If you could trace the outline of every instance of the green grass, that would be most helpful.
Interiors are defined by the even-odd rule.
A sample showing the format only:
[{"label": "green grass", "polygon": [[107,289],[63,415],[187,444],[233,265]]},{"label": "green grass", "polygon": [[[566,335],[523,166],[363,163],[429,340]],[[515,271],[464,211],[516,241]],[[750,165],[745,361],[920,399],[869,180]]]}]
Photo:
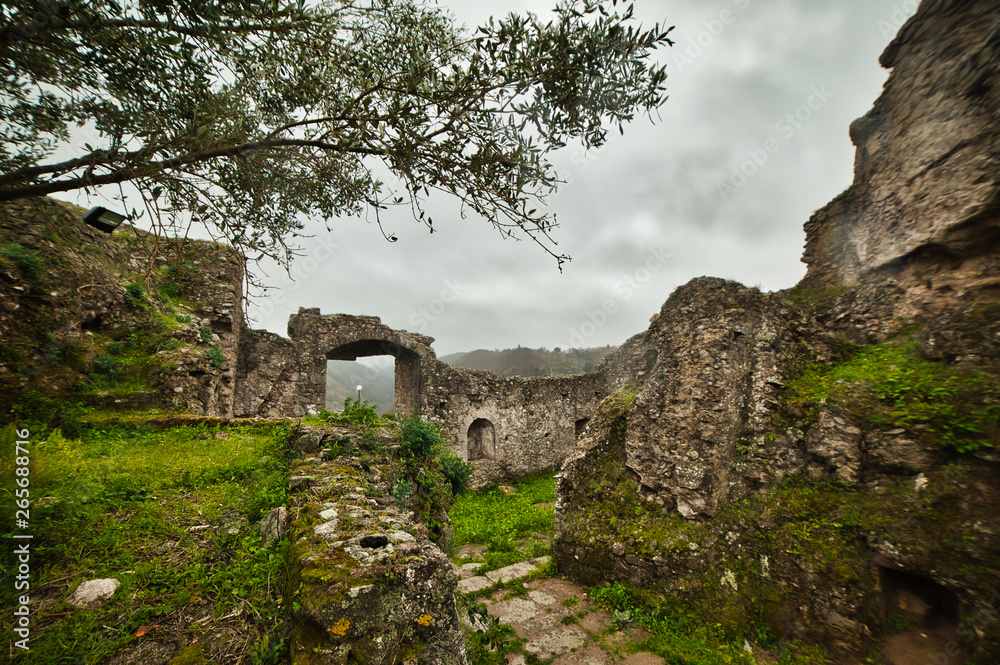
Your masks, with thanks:
[{"label": "green grass", "polygon": [[[46,437],[32,435],[30,453],[32,559],[31,578],[32,614],[31,651],[19,655],[19,663],[95,663],[137,642],[135,634],[140,625],[161,625],[160,633],[182,634],[189,642],[203,629],[201,625],[179,625],[179,608],[202,608],[213,621],[237,611],[246,618],[241,630],[252,648],[272,648],[285,618],[280,594],[286,579],[285,561],[286,541],[264,549],[255,523],[272,507],[285,504],[287,495],[286,429],[274,426],[253,428],[181,427],[158,433],[144,426],[110,426],[85,429],[79,438],[65,438],[57,430]],[[80,581],[113,576],[122,584],[104,607],[89,611],[75,610],[64,601]],[[7,427],[0,436],[2,487],[13,487],[13,429]],[[15,605],[12,572],[2,582],[0,600],[6,608]],[[12,510],[3,511],[0,533],[13,532]],[[6,640],[13,640],[9,611],[0,627]]]},{"label": "green grass", "polygon": [[885,428],[900,427],[961,452],[992,447],[1000,430],[1000,389],[995,376],[977,371],[959,371],[945,363],[929,361],[921,357],[914,342],[875,345],[859,351],[844,361],[831,365],[816,365],[808,368],[787,384],[786,404],[812,413],[819,402],[846,409],[874,426]]},{"label": "green grass", "polygon": [[15,243],[6,243],[0,249],[0,257],[8,260],[13,263],[24,276],[30,279],[37,278],[42,272],[44,265],[42,261],[30,250],[26,249],[20,245]]},{"label": "green grass", "polygon": [[[643,626],[651,634],[629,648],[638,651],[648,651],[664,658],[666,662],[688,665],[754,665],[757,661],[746,647],[750,642],[774,643],[774,637],[764,634],[756,634],[752,640],[734,633],[721,624],[709,622],[686,605],[664,597],[651,609],[645,606],[634,591],[618,582],[612,583],[589,589],[589,595],[594,602],[612,612],[615,623],[620,626],[633,624]],[[777,661],[778,665],[821,665],[826,662],[826,655],[821,649],[803,646],[793,642],[782,645]]]},{"label": "green grass", "polygon": [[454,529],[453,546],[458,547],[470,543],[487,544],[485,565],[479,569],[483,572],[549,553],[551,547],[546,543],[554,528],[554,507],[550,504],[554,501],[555,481],[554,476],[546,474],[527,478],[514,483],[515,493],[507,494],[500,487],[493,485],[459,496],[449,512]]}]

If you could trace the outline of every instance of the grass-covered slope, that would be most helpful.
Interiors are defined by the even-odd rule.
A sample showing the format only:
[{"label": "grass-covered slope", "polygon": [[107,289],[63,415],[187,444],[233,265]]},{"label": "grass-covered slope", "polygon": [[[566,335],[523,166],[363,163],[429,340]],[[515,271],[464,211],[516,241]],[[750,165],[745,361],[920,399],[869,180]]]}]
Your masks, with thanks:
[{"label": "grass-covered slope", "polygon": [[[232,343],[226,336],[239,321],[242,267],[228,248],[210,242],[161,239],[123,224],[111,236],[87,226],[82,220],[83,209],[45,197],[0,205],[0,412],[6,414],[17,403],[13,417],[44,418],[54,425],[73,420],[77,404],[114,408],[164,408],[204,406],[207,394],[218,390],[207,385],[203,395],[174,391],[192,376],[214,376],[233,369]],[[225,316],[218,315],[222,302],[233,304]]]},{"label": "grass-covered slope", "polygon": [[[13,534],[31,534],[29,588],[16,592],[14,576],[18,568],[12,548],[5,548],[0,603],[5,609],[2,631],[16,663],[98,663],[114,654],[135,648],[141,663],[143,650],[187,652],[191,662],[268,662],[288,633],[282,599],[286,579],[285,540],[265,547],[257,527],[264,513],[287,502],[286,426],[277,425],[230,427],[195,425],[158,430],[136,418],[131,421],[91,419],[75,438],[20,423],[17,429],[29,429],[25,455],[29,457],[29,517],[24,525],[13,524],[14,502],[10,488],[16,487],[16,441],[20,438],[12,425],[0,431],[0,487],[5,487],[0,532],[9,543]],[[90,610],[76,609],[66,600],[82,581],[101,578],[117,578],[119,586],[106,605]],[[16,650],[12,612],[22,594],[30,595],[30,651]]]}]

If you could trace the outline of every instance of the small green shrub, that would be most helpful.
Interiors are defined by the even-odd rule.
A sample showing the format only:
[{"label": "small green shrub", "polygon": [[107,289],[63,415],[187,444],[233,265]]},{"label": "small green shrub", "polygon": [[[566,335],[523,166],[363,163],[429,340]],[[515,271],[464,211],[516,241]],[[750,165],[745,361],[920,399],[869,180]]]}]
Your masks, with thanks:
[{"label": "small green shrub", "polygon": [[212,365],[217,368],[221,368],[225,364],[227,359],[223,351],[218,347],[212,346],[207,352],[207,356]]},{"label": "small green shrub", "polygon": [[211,327],[207,326],[200,326],[200,336],[201,342],[206,343],[210,343],[212,340],[212,331]]},{"label": "small green shrub", "polygon": [[374,431],[369,429],[363,432],[359,448],[363,451],[375,454],[382,454],[386,452],[386,446],[379,440]]},{"label": "small green shrub", "polygon": [[177,298],[179,294],[179,288],[176,283],[170,280],[164,280],[159,287],[159,292],[162,297],[166,299],[170,299]]},{"label": "small green shrub", "polygon": [[415,412],[402,421],[402,438],[400,448],[401,455],[405,458],[412,461],[418,461],[426,459],[440,442],[440,434],[437,426],[422,419],[417,412]]},{"label": "small green shrub", "polygon": [[345,399],[343,410],[339,412],[332,412],[325,409],[320,409],[317,417],[323,422],[338,425],[352,424],[366,426],[378,426],[386,423],[386,419],[377,413],[377,405],[365,400],[363,401],[349,397]]},{"label": "small green shrub", "polygon": [[334,459],[340,456],[342,451],[341,447],[339,442],[334,442],[324,446],[323,450],[324,450],[328,459]]},{"label": "small green shrub", "polygon": [[180,323],[185,324],[191,323],[192,319],[190,315],[184,314],[176,314],[174,318]]},{"label": "small green shrub", "polygon": [[183,345],[183,342],[177,339],[170,339],[160,343],[157,347],[159,351],[168,351],[175,350],[179,348]]},{"label": "small green shrub", "polygon": [[408,506],[410,498],[413,493],[413,485],[405,479],[398,482],[393,489],[393,496],[397,505],[400,510],[405,510]]},{"label": "small green shrub", "polygon": [[32,252],[15,243],[6,243],[0,250],[0,256],[11,261],[25,277],[33,279],[39,276],[43,268],[43,262]]},{"label": "small green shrub", "polygon": [[141,283],[134,281],[125,285],[125,300],[128,305],[132,307],[139,307],[145,303],[145,290]]},{"label": "small green shrub", "polygon": [[467,655],[470,665],[505,665],[507,661],[507,654],[513,651],[513,643],[515,636],[513,628],[501,623],[498,618],[490,614],[484,604],[478,604],[467,609],[472,625],[477,628],[470,632],[467,647]]},{"label": "small green shrub", "polygon": [[94,372],[98,374],[111,377],[116,376],[122,371],[122,366],[119,360],[113,355],[109,353],[99,357],[95,362],[94,368]]},{"label": "small green shrub", "polygon": [[445,477],[450,483],[453,495],[459,495],[465,493],[468,489],[469,483],[474,467],[472,464],[464,461],[459,457],[451,452],[445,451],[440,456],[440,460],[442,471]]}]

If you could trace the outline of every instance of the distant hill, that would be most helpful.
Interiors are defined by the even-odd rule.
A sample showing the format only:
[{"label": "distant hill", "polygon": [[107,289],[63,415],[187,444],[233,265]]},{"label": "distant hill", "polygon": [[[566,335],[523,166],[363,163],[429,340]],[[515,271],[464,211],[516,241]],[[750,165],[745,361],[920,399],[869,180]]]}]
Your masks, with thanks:
[{"label": "distant hill", "polygon": [[454,366],[456,362],[466,355],[468,352],[456,352],[444,356],[440,356],[438,359],[444,362]]},{"label": "distant hill", "polygon": [[457,367],[489,370],[505,376],[522,376],[527,377],[560,376],[592,372],[604,356],[618,347],[608,345],[603,347],[564,350],[557,348],[551,351],[544,348],[534,349],[520,346],[514,349],[494,350],[477,350],[463,354],[452,354],[447,357],[461,356],[453,360],[445,360]]}]

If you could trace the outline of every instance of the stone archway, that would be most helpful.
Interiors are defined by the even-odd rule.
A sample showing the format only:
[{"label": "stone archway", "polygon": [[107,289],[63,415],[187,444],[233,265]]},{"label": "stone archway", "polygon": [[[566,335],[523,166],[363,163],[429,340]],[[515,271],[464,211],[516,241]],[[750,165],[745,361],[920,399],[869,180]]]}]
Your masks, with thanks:
[{"label": "stone archway", "polygon": [[496,435],[495,428],[492,422],[484,418],[477,418],[469,426],[467,437],[467,460],[472,461],[482,459],[496,460]]},{"label": "stone archway", "polygon": [[298,409],[307,412],[326,404],[326,367],[329,360],[355,360],[360,357],[373,356],[392,356],[395,360],[395,391],[394,405],[396,413],[409,413],[422,403],[422,368],[426,361],[437,361],[430,345],[434,339],[420,334],[392,329],[382,323],[377,317],[340,314],[322,315],[317,308],[303,309],[289,318],[288,328],[289,338],[298,355],[298,367],[294,379],[296,386],[294,398]]},{"label": "stone archway", "polygon": [[[398,345],[381,340],[364,339],[347,342],[331,349],[324,354],[327,360],[353,361],[360,357],[381,356],[393,356],[395,360],[395,370],[394,411],[399,414],[407,414],[419,405],[420,377],[420,357],[416,353]],[[325,383],[324,385],[324,403],[325,401]]]}]

